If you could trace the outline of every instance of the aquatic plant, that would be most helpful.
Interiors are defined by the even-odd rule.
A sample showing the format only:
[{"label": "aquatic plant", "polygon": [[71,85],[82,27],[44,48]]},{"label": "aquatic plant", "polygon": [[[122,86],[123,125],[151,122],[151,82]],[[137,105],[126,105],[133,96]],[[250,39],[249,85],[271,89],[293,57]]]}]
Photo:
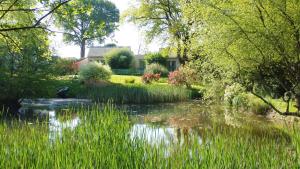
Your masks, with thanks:
[{"label": "aquatic plant", "polygon": [[102,87],[93,87],[85,88],[79,96],[81,98],[86,98],[91,99],[98,102],[102,102],[106,103],[108,100],[112,100],[116,103],[133,103],[137,104],[158,103],[173,102],[186,101],[192,98],[192,91],[182,87],[177,87],[165,85],[153,84],[149,85],[135,84],[128,84],[124,85],[120,84],[111,85]]},{"label": "aquatic plant", "polygon": [[197,137],[190,136],[183,134],[187,141],[183,144],[172,143],[167,146],[164,143],[153,145],[142,139],[130,137],[131,124],[127,116],[110,105],[102,107],[96,105],[88,109],[84,109],[76,110],[81,121],[79,125],[73,129],[64,129],[61,133],[61,137],[49,138],[48,129],[48,123],[44,122],[34,125],[25,122],[13,121],[10,122],[0,121],[0,168],[101,168],[299,168],[300,164],[300,135],[297,128],[290,130],[283,131],[279,129],[261,128],[261,130],[234,128],[223,126],[212,126],[212,129],[205,129],[200,133],[202,140],[200,143]]}]

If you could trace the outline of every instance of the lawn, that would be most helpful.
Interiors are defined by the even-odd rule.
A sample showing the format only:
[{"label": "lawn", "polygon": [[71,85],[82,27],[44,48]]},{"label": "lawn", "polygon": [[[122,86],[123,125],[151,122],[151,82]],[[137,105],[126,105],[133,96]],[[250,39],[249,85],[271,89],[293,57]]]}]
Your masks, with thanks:
[{"label": "lawn", "polygon": [[121,84],[125,84],[127,79],[127,81],[131,80],[134,80],[134,84],[135,83],[141,84],[142,83],[141,78],[141,76],[137,76],[121,75],[112,75],[112,78],[111,76],[110,82],[115,83]]},{"label": "lawn", "polygon": [[184,87],[180,87],[172,86],[166,83],[161,83],[161,81],[146,85],[141,82],[141,77],[137,76],[117,75],[113,75],[110,80],[111,84],[107,86],[87,86],[83,85],[73,76],[66,76],[51,78],[53,79],[45,81],[40,85],[44,88],[41,92],[37,94],[36,98],[51,98],[56,97],[56,93],[58,89],[67,86],[70,88],[69,97],[91,99],[98,102],[105,102],[112,101],[116,103],[131,103],[140,104],[157,103],[174,102],[187,101],[192,99],[192,91]]},{"label": "lawn", "polygon": [[[127,81],[131,81],[134,80],[134,83],[140,84],[142,83],[141,76],[137,76],[123,75],[112,75],[112,78],[111,76],[110,82],[115,83],[124,84],[129,82]],[[158,82],[153,82],[156,83],[166,84],[168,83],[168,79],[164,77],[161,77]]]}]

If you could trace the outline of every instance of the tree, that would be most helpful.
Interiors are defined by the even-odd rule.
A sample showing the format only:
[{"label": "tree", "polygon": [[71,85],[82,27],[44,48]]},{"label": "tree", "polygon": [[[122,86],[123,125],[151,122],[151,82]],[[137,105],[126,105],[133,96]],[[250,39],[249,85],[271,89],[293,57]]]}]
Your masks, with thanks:
[{"label": "tree", "polygon": [[49,73],[50,60],[51,60],[49,48],[48,33],[48,29],[46,24],[42,22],[56,10],[69,1],[51,1],[45,0],[41,1],[31,0],[7,0],[5,1],[0,1],[1,8],[0,11],[0,68],[0,89],[1,93],[0,98],[0,105],[10,108],[11,112],[16,112],[20,106],[20,99],[25,98],[30,98],[40,96],[44,87],[42,85]]},{"label": "tree", "polygon": [[153,63],[157,63],[160,64],[164,66],[166,66],[167,62],[167,58],[165,57],[160,53],[149,53],[145,55],[145,60],[148,65]]},{"label": "tree", "polygon": [[119,22],[119,11],[114,4],[106,0],[73,0],[73,1],[65,5],[57,11],[56,20],[57,25],[64,29],[64,41],[68,43],[72,43],[80,46],[81,50],[81,58],[85,58],[85,50],[86,44],[91,44],[95,41],[98,41],[100,43],[108,36],[112,34],[117,27],[117,23]]},{"label": "tree", "polygon": [[148,41],[152,41],[155,37],[159,36],[166,40],[172,46],[176,46],[176,50],[177,56],[183,65],[188,59],[189,50],[193,39],[197,37],[197,29],[195,24],[195,20],[190,19],[192,18],[185,17],[182,11],[185,8],[190,8],[190,4],[189,1],[185,2],[178,0],[139,0],[138,6],[131,7],[127,12],[125,16],[128,20],[133,22],[144,28],[147,36]]},{"label": "tree", "polygon": [[106,64],[110,66],[113,69],[129,69],[132,64],[134,60],[134,54],[128,49],[114,49],[105,54],[105,60]]},{"label": "tree", "polygon": [[[289,115],[300,116],[300,114],[295,112],[290,112],[290,103],[293,98],[299,100],[300,70],[300,21],[299,23],[300,2],[293,0],[280,1],[262,0],[253,0],[249,1],[239,0],[228,1],[206,0],[199,1],[193,0],[192,7],[199,9],[197,13],[193,13],[194,17],[204,15],[209,16],[205,21],[205,35],[200,43],[205,47],[205,52],[215,64],[229,74],[232,81],[240,83],[250,92],[262,100],[277,112],[282,115]],[[281,111],[268,100],[265,96],[281,97],[287,104],[286,111]]]},{"label": "tree", "polygon": [[1,92],[0,99],[0,105],[10,108],[10,111],[15,112],[18,110],[21,98],[29,98],[36,97],[40,96],[44,87],[42,83],[47,77],[51,59],[49,49],[48,34],[44,30],[38,29],[31,29],[33,30],[22,32],[16,32],[10,33],[10,39],[0,38],[1,40],[0,48],[1,48],[0,58],[1,62],[0,75],[0,88]]}]

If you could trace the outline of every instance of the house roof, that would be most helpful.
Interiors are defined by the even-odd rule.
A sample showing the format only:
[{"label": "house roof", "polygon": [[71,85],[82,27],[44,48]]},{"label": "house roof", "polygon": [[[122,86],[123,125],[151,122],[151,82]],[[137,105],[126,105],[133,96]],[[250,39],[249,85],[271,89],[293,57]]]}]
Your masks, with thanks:
[{"label": "house roof", "polygon": [[93,47],[89,48],[88,56],[86,57],[102,57],[108,52],[114,49],[127,49],[131,50],[131,48],[129,47],[125,47],[119,46],[121,47]]}]

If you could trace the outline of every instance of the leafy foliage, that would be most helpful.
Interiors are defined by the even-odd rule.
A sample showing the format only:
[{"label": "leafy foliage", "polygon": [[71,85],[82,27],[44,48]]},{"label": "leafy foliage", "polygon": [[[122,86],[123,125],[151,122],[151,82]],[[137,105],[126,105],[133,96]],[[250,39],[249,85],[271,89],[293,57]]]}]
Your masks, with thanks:
[{"label": "leafy foliage", "polygon": [[52,74],[53,72],[56,75],[64,76],[65,75],[70,75],[75,74],[76,71],[73,65],[75,61],[75,60],[70,59],[58,58],[54,58],[52,62],[52,66],[51,66],[53,70]]},{"label": "leafy foliage", "polygon": [[107,64],[113,69],[129,69],[131,66],[134,60],[134,55],[130,50],[126,49],[114,49],[105,54],[105,60],[106,64]]},{"label": "leafy foliage", "polygon": [[109,80],[112,74],[110,68],[101,64],[97,63],[93,62],[95,63],[90,63],[86,65],[84,65],[80,68],[79,75],[80,79],[85,82],[95,82],[103,80]]},{"label": "leafy foliage", "polygon": [[168,76],[168,80],[169,84],[176,85],[184,85],[186,83],[186,79],[185,76],[179,71],[177,70],[173,72],[170,72]]},{"label": "leafy foliage", "polygon": [[261,99],[279,113],[283,115],[290,114],[288,106],[285,112],[280,111],[269,102],[265,97],[279,97],[290,96],[284,99],[288,105],[297,94],[296,89],[300,82],[300,66],[299,61],[300,57],[299,10],[299,1],[290,0],[277,2],[260,0],[248,2],[241,0],[227,1],[205,0],[203,1],[192,1],[191,9],[185,8],[185,14],[191,18],[201,17],[202,21],[197,23],[203,25],[205,29],[200,29],[202,32],[202,40],[197,42],[203,47],[204,57],[207,62],[218,69],[212,74],[222,75],[218,77],[212,76],[214,79],[223,81],[223,88],[229,84],[239,83],[248,91],[252,93]]},{"label": "leafy foliage", "polygon": [[155,74],[147,73],[143,75],[142,78],[142,82],[145,84],[149,84],[153,82],[154,81],[158,81],[159,80],[161,75],[159,74]]},{"label": "leafy foliage", "polygon": [[16,32],[9,33],[10,39],[1,38],[1,42],[0,46],[1,50],[0,57],[0,87],[1,93],[0,98],[0,102],[4,100],[17,100],[23,97],[34,97],[39,91],[42,87],[39,82],[46,79],[50,69],[50,54],[49,50],[47,33],[42,30],[30,30],[32,31]]},{"label": "leafy foliage", "polygon": [[165,58],[161,53],[149,53],[145,55],[145,60],[146,64],[149,64],[147,65],[154,63],[156,63],[166,66],[167,60],[166,56]]},{"label": "leafy foliage", "polygon": [[156,63],[152,63],[154,64],[147,65],[145,70],[144,73],[147,74],[159,74],[164,77],[166,77],[167,76],[169,72],[168,72],[167,68],[162,65]]},{"label": "leafy foliage", "polygon": [[86,43],[91,44],[95,41],[101,43],[108,36],[112,34],[117,27],[117,23],[119,22],[119,11],[114,4],[109,1],[105,0],[73,0],[65,5],[57,11],[56,17],[56,21],[57,25],[63,28],[65,32],[64,35],[64,41],[70,43],[81,46],[81,58],[85,57],[85,49]]},{"label": "leafy foliage", "polygon": [[198,24],[193,24],[196,22],[189,19],[193,17],[186,17],[183,11],[186,8],[190,8],[190,1],[172,0],[138,0],[137,5],[133,6],[125,13],[125,17],[129,20],[137,24],[145,30],[146,35],[149,42],[158,37],[164,42],[169,43],[169,46],[173,47],[176,51],[177,56],[181,63],[188,61],[188,56],[190,52],[190,48],[194,40],[198,40],[197,35]]}]

